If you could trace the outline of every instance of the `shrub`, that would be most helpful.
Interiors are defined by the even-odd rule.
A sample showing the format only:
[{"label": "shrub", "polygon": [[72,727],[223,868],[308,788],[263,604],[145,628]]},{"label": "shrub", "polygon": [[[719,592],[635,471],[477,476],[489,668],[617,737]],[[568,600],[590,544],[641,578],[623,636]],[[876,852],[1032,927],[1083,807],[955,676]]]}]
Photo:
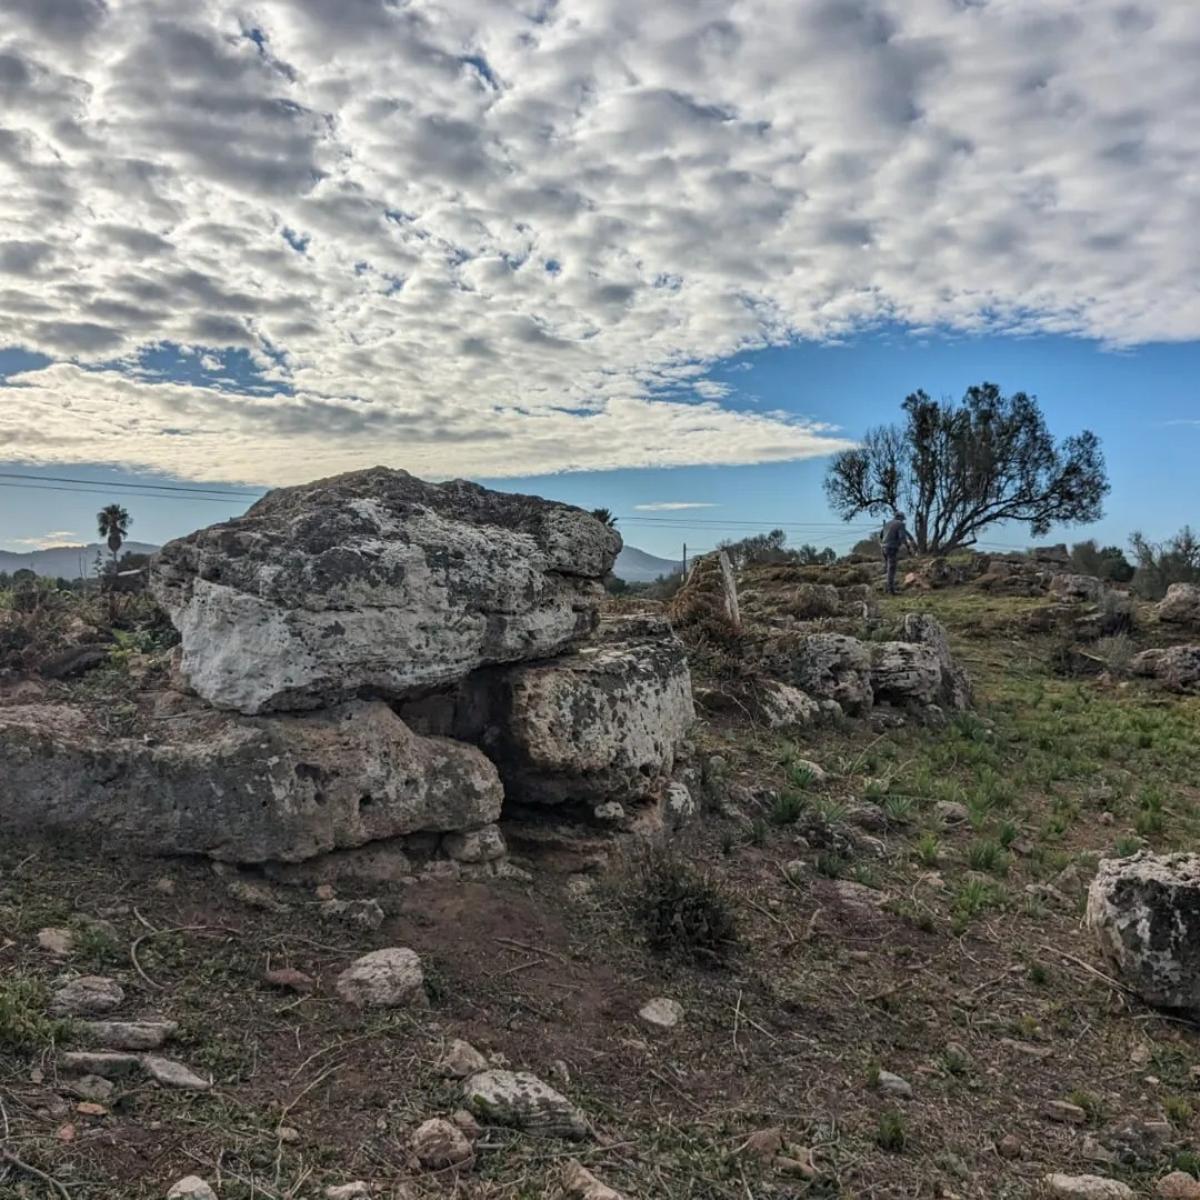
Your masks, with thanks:
[{"label": "shrub", "polygon": [[61,1039],[69,1029],[69,1022],[51,1019],[44,1014],[48,997],[45,988],[39,981],[19,973],[12,973],[0,982],[0,1047],[15,1050],[40,1050]]},{"label": "shrub", "polygon": [[805,797],[797,792],[785,791],[777,796],[770,811],[770,821],[777,826],[795,825],[805,809]]},{"label": "shrub", "polygon": [[1099,547],[1094,538],[1072,545],[1070,556],[1070,568],[1075,573],[1099,578],[1108,581],[1122,583],[1129,582],[1133,577],[1135,569],[1119,546]]},{"label": "shrub", "polygon": [[875,1136],[876,1145],[887,1151],[898,1153],[903,1151],[908,1143],[908,1136],[903,1116],[897,1110],[889,1109],[880,1115]]},{"label": "shrub", "polygon": [[649,852],[639,863],[634,902],[634,913],[644,932],[647,944],[653,951],[666,955],[675,955],[691,961],[716,962],[725,958],[738,942],[737,924],[732,903],[723,890],[709,877],[666,851]]},{"label": "shrub", "polygon": [[1157,600],[1162,598],[1172,583],[1181,582],[1200,583],[1200,538],[1186,525],[1178,534],[1162,543],[1150,543],[1139,531],[1131,535],[1130,544],[1134,554],[1136,566],[1132,585],[1135,592],[1146,599]]}]

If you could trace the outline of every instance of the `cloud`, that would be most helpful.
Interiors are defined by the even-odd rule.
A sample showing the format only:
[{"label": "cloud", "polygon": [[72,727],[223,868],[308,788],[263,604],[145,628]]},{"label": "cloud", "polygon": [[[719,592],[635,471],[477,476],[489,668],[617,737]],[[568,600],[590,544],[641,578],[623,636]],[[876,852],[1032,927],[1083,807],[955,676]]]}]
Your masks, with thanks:
[{"label": "cloud", "polygon": [[716,503],[702,502],[657,502],[653,503],[637,504],[633,506],[636,511],[676,511],[713,508],[718,507]]},{"label": "cloud", "polygon": [[[0,419],[30,462],[91,456],[182,473],[278,483],[381,459],[435,476],[771,460],[826,454],[844,444],[833,429],[738,405],[737,383],[706,378],[708,365],[738,352],[800,338],[832,339],[879,321],[966,331],[1084,334],[1118,344],[1200,337],[1194,180],[1200,161],[1200,9],[1190,0],[1047,0],[1040,4],[923,0],[658,0],[590,0],[569,6],[512,0],[353,0],[8,0],[0,17],[0,343],[50,355],[56,366],[11,377]],[[278,388],[186,389],[121,367],[164,345],[220,357],[237,348]]]},{"label": "cloud", "polygon": [[37,536],[7,540],[6,545],[38,550],[52,548],[73,548],[86,544],[81,542],[67,540],[80,536],[74,531],[54,531]]}]

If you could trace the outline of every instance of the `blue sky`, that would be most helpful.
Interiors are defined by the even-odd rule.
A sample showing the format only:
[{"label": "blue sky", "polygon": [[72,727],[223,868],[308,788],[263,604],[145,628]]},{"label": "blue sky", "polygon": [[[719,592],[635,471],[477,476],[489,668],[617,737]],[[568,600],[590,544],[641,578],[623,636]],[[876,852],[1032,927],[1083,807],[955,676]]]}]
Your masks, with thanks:
[{"label": "blue sky", "polygon": [[[12,468],[111,481],[114,498],[126,500],[138,535],[155,543],[232,510],[197,498],[168,500],[115,495],[124,481],[285,485],[386,462],[429,478],[459,475],[617,510],[632,543],[672,556],[684,540],[703,549],[720,537],[716,522],[795,523],[797,537],[846,547],[856,532],[832,525],[819,485],[827,458],[869,426],[891,418],[912,388],[956,398],[969,383],[1037,393],[1059,437],[1091,427],[1102,437],[1114,485],[1106,520],[1097,529],[1055,532],[1122,542],[1134,526],[1163,538],[1196,515],[1197,345],[1200,344],[1200,5],[1193,0],[6,0],[0,5],[0,454]],[[9,547],[92,537],[93,496],[4,486],[0,541]],[[997,541],[1025,541],[1019,529],[995,531]]]},{"label": "blue sky", "polygon": [[[723,402],[731,408],[785,410],[801,417],[842,426],[853,439],[871,425],[893,420],[906,392],[922,387],[935,396],[958,397],[969,384],[987,379],[1038,394],[1053,432],[1060,437],[1090,427],[1102,437],[1113,489],[1104,520],[1095,526],[1057,529],[1051,536],[1072,539],[1090,536],[1123,545],[1134,528],[1160,539],[1200,515],[1200,403],[1200,343],[1157,344],[1115,351],[1078,338],[921,336],[890,328],[861,333],[838,344],[802,343],[738,355],[712,366],[706,377],[733,388]],[[710,548],[723,538],[784,522],[793,541],[845,548],[855,540],[861,521],[845,526],[828,510],[821,487],[827,459],[780,463],[574,472],[479,480],[491,486],[532,492],[588,507],[608,506],[619,514],[627,541],[658,555],[677,557],[685,541],[693,550]],[[125,504],[134,516],[133,537],[157,543],[241,511],[242,502],[147,496],[121,484],[167,483],[200,488],[204,483],[161,473],[123,471],[103,464],[33,465],[14,459],[0,466],[6,473],[91,479],[110,485],[93,495],[7,486],[0,489],[4,549],[22,549],[54,532],[64,541],[93,538],[92,516],[109,495]],[[205,374],[171,354],[156,365],[168,375],[196,383]],[[36,359],[0,351],[0,375],[38,364]],[[1021,529],[999,529],[986,540],[999,544],[1028,544]],[[380,462],[404,468],[403,453],[380,446]],[[708,508],[671,510],[640,507],[668,504],[704,504]],[[247,485],[210,478],[212,486],[241,488]],[[235,362],[224,380],[240,381]]]}]

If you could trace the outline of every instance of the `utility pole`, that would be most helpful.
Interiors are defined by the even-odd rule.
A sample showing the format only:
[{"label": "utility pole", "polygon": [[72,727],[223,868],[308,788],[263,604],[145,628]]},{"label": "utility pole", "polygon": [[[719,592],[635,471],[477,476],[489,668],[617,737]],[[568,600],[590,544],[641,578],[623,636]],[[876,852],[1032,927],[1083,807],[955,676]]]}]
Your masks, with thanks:
[{"label": "utility pole", "polygon": [[688,570],[688,562],[687,545],[684,541],[682,551],[682,576],[686,581]]}]

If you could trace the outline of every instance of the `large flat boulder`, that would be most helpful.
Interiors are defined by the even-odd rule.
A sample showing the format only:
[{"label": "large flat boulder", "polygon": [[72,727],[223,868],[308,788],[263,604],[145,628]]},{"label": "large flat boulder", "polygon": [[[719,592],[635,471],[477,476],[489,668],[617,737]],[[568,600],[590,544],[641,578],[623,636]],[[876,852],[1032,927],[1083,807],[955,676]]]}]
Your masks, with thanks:
[{"label": "large flat boulder", "polygon": [[328,851],[418,832],[444,832],[481,827],[498,818],[504,793],[494,766],[475,748],[448,739],[417,736],[381,701],[358,701],[313,714],[245,718],[209,710],[187,711],[161,723],[162,739],[107,738],[82,708],[44,705],[0,707],[0,826],[7,834],[81,841],[101,848],[156,854],[199,854],[233,862],[300,861]]},{"label": "large flat boulder", "polygon": [[401,709],[415,727],[452,736],[478,745],[498,767],[509,799],[518,804],[598,803],[641,799],[662,793],[675,764],[677,748],[695,719],[690,676],[684,647],[665,621],[655,616],[605,618],[594,635],[573,652],[552,660],[478,672],[453,692],[426,698]]},{"label": "large flat boulder", "polygon": [[764,647],[764,666],[771,675],[800,689],[812,698],[837,702],[846,713],[855,714],[869,711],[873,703],[871,654],[869,648],[856,638],[836,633],[817,633],[804,635],[785,635]]},{"label": "large flat boulder", "polygon": [[1168,690],[1179,692],[1200,692],[1200,644],[1191,644],[1145,650],[1134,656],[1130,663],[1130,669],[1134,674],[1152,679]]},{"label": "large flat boulder", "polygon": [[1200,585],[1187,583],[1177,583],[1170,585],[1164,598],[1154,609],[1159,621],[1179,625],[1191,629],[1200,629]]},{"label": "large flat boulder", "polygon": [[557,655],[594,628],[605,576],[622,544],[618,535],[583,510],[533,497],[496,492],[462,481],[431,485],[401,471],[377,468],[271,492],[242,516],[165,545],[154,565],[153,590],[182,636],[181,673],[200,696],[216,706],[248,714],[325,705],[366,693],[399,699],[459,679],[481,666]]},{"label": "large flat boulder", "polygon": [[1143,852],[1127,859],[1102,860],[1089,890],[1086,919],[1103,952],[1114,962],[1124,980],[1148,1003],[1171,1008],[1200,1009],[1200,856],[1193,854],[1157,855]]}]

